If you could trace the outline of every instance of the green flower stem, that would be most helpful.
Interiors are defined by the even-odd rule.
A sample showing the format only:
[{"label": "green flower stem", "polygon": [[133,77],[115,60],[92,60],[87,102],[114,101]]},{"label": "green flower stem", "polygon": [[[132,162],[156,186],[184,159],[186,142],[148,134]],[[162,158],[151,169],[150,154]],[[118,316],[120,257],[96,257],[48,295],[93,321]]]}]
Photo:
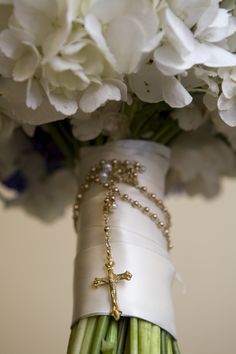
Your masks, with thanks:
[{"label": "green flower stem", "polygon": [[104,353],[109,354],[116,354],[117,352],[118,333],[118,322],[112,318],[110,322],[105,340],[103,340],[102,345],[101,351]]},{"label": "green flower stem", "polygon": [[122,318],[121,318],[119,322],[118,335],[118,340],[117,353],[115,354],[123,354],[124,352],[125,343],[127,332],[127,330],[129,319],[130,318],[124,317]]},{"label": "green flower stem", "polygon": [[166,344],[167,350],[167,354],[175,354],[173,353],[172,344],[172,340],[169,334],[167,336]]},{"label": "green flower stem", "polygon": [[74,153],[72,148],[71,150],[71,145],[67,143],[67,142],[64,138],[64,137],[59,130],[56,125],[52,124],[48,124],[47,127],[47,132],[51,135],[52,139],[62,153],[65,157],[68,162],[69,166],[71,166],[72,167],[74,163]]},{"label": "green flower stem", "polygon": [[166,338],[167,333],[163,330],[161,330],[161,354],[167,354]]},{"label": "green flower stem", "polygon": [[131,346],[131,335],[130,326],[127,331],[127,333],[125,345],[124,354],[130,354],[132,353]]},{"label": "green flower stem", "polygon": [[118,322],[109,316],[97,316],[80,320],[79,323],[72,328],[67,354],[122,354],[180,354],[180,352],[176,340],[168,333],[159,327],[141,319],[133,318],[121,318]]},{"label": "green flower stem", "polygon": [[78,354],[80,351],[81,346],[83,341],[86,330],[88,319],[86,318],[79,320],[78,324],[74,325],[72,329],[71,335],[68,348],[67,354]]},{"label": "green flower stem", "polygon": [[86,329],[80,352],[78,353],[81,354],[90,354],[90,348],[92,343],[91,338],[93,338],[95,327],[96,327],[97,317],[89,317],[88,320]]},{"label": "green flower stem", "polygon": [[131,318],[130,321],[130,345],[131,353],[133,354],[137,354],[139,353],[138,348],[138,319],[136,318]]},{"label": "green flower stem", "polygon": [[172,343],[173,353],[176,354],[180,354],[180,351],[177,343],[174,339]]},{"label": "green flower stem", "polygon": [[110,316],[99,316],[97,323],[97,325],[94,334],[92,339],[91,337],[92,344],[90,353],[96,354],[100,354],[100,351],[102,340],[105,338],[109,324],[110,318]]},{"label": "green flower stem", "polygon": [[168,145],[167,146],[171,143],[174,138],[178,136],[181,132],[180,128],[177,126],[172,126],[172,128],[168,131],[160,138],[158,142],[164,145]]},{"label": "green flower stem", "polygon": [[74,345],[74,343],[77,337],[76,334],[77,325],[73,326],[73,327],[71,331],[69,342],[67,352],[68,354],[72,353],[72,349]]},{"label": "green flower stem", "polygon": [[135,119],[134,129],[132,131],[133,138],[137,138],[141,135],[146,124],[154,114],[159,112],[159,105],[158,105],[152,104],[154,105],[149,105],[141,110],[142,111],[137,112]]},{"label": "green flower stem", "polygon": [[150,354],[161,354],[161,330],[159,326],[153,325],[151,331],[151,347]]},{"label": "green flower stem", "polygon": [[139,319],[138,324],[138,335],[139,337],[138,341],[139,345],[139,354],[145,354],[150,353],[151,335],[152,324],[149,322]]}]

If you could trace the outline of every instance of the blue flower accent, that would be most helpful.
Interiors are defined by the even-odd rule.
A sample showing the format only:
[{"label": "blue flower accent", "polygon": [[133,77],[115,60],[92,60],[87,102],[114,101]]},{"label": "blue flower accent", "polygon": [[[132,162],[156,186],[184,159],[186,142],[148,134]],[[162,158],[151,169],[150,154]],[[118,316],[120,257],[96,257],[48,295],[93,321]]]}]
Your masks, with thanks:
[{"label": "blue flower accent", "polygon": [[19,193],[23,193],[27,188],[27,181],[21,171],[17,171],[5,180],[2,181],[2,184],[8,188],[16,191]]}]

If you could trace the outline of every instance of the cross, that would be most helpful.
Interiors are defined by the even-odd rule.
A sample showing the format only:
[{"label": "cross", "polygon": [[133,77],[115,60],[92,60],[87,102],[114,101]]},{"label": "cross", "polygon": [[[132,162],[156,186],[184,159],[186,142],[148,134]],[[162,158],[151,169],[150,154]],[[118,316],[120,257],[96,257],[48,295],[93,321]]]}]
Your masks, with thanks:
[{"label": "cross", "polygon": [[117,283],[121,281],[122,280],[131,280],[132,276],[132,274],[131,273],[127,271],[123,273],[119,274],[115,274],[114,271],[114,263],[112,260],[108,262],[105,265],[107,269],[107,277],[103,278],[95,278],[93,285],[96,288],[105,285],[109,286],[111,299],[112,307],[111,315],[118,321],[119,320],[122,313],[123,312],[119,309],[117,297]]}]

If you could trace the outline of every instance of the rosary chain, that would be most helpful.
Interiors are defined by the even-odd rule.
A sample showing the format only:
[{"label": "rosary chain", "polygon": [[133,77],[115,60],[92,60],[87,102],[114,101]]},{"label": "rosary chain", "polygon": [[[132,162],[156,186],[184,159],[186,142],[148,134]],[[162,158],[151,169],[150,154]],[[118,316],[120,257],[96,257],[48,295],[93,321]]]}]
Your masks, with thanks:
[{"label": "rosary chain", "polygon": [[[146,186],[139,185],[138,180],[138,174],[142,173],[146,170],[138,161],[123,161],[115,159],[111,161],[101,160],[98,165],[92,167],[86,177],[86,182],[81,185],[77,194],[74,206],[73,216],[75,228],[79,217],[80,206],[83,199],[84,195],[94,183],[103,186],[106,191],[106,196],[104,200],[103,213],[107,260],[112,260],[112,256],[109,220],[109,215],[117,206],[117,199],[127,202],[130,206],[139,210],[147,216],[157,227],[160,230],[167,241],[169,250],[173,248],[170,236],[169,230],[171,226],[171,217],[169,212],[162,200],[158,198],[156,194],[149,192]],[[157,213],[152,212],[148,206],[144,206],[137,200],[132,199],[127,193],[122,193],[118,187],[119,183],[124,183],[133,187],[137,190],[149,200],[162,212],[164,220],[160,219]]]}]

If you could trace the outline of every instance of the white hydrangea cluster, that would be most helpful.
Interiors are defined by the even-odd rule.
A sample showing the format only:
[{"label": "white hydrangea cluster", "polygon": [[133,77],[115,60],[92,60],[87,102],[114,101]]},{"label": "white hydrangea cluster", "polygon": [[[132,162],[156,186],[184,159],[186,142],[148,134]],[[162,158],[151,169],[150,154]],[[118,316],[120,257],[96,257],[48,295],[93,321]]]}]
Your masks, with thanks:
[{"label": "white hydrangea cluster", "polygon": [[[12,117],[16,120],[36,125],[74,115],[79,109],[86,113],[92,113],[109,101],[131,101],[133,93],[146,102],[155,102],[164,101],[172,107],[179,108],[189,105],[192,101],[192,91],[204,90],[207,102],[215,97],[215,104],[222,119],[231,126],[236,126],[235,70],[236,64],[236,25],[235,6],[233,1],[207,0],[198,1],[194,0],[78,0],[0,0],[0,93],[7,101],[11,101]],[[20,92],[21,100],[13,97],[12,93]]]},{"label": "white hydrangea cluster", "polygon": [[[236,168],[235,152],[236,148],[236,5],[235,0],[46,0],[0,0],[0,173],[9,174],[24,144],[18,149],[13,136],[20,126],[28,136],[33,136],[36,126],[69,118],[74,138],[84,142],[95,138],[102,134],[113,140],[129,137],[130,121],[122,107],[124,101],[130,108],[137,101],[152,103],[166,102],[172,110],[170,115],[184,132],[172,147],[171,172],[169,178],[170,185],[185,187],[189,194],[202,193],[209,198],[218,192],[220,176],[235,174]],[[33,173],[28,176],[30,187],[18,203],[33,214],[38,214],[42,218],[54,219],[54,205],[66,203],[56,198],[56,193],[66,181],[72,180],[70,192],[64,189],[63,198],[74,193],[75,182],[68,171],[64,169],[53,174],[43,183],[32,180]],[[48,200],[52,200],[52,213],[44,214]],[[42,191],[35,196],[35,190]],[[218,138],[223,137],[227,144]],[[27,161],[22,166],[26,169]]]}]

